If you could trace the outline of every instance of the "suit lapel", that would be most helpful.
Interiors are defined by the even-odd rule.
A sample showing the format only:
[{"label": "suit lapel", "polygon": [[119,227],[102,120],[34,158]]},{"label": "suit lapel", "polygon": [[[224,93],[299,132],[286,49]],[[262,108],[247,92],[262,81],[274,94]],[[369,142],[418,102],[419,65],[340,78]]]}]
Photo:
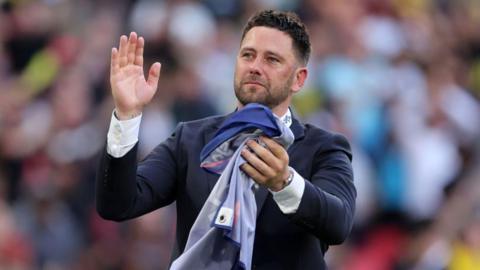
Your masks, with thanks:
[{"label": "suit lapel", "polygon": [[294,135],[296,141],[304,137],[305,136],[305,132],[304,128],[302,124],[292,112],[292,123],[290,127]]},{"label": "suit lapel", "polygon": [[254,194],[255,194],[255,198],[257,207],[257,216],[260,214],[261,210],[262,209],[269,192],[267,188],[263,186],[259,186],[256,190]]}]

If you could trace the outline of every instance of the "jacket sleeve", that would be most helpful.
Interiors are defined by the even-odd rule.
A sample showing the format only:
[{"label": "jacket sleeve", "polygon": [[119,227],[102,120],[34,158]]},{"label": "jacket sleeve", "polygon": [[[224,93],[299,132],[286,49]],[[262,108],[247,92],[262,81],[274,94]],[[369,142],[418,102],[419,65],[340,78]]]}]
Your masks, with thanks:
[{"label": "jacket sleeve", "polygon": [[96,207],[98,212],[101,217],[109,220],[121,221],[137,217],[161,207],[165,206],[173,202],[176,197],[177,176],[179,168],[180,145],[179,140],[182,130],[182,124],[179,124],[174,133],[165,141],[159,145],[141,162],[137,165],[137,152],[138,144],[125,155],[119,158],[115,158],[108,154],[105,147],[97,172],[96,181]]},{"label": "jacket sleeve", "polygon": [[292,221],[301,226],[315,235],[324,242],[328,244],[339,244],[343,242],[349,234],[352,228],[355,205],[356,191],[353,181],[353,173],[351,163],[351,158],[350,147],[347,141],[343,136],[337,135],[333,135],[330,142],[324,147],[319,149],[315,155],[312,166],[313,167],[312,178],[305,181],[305,188],[298,210],[293,214],[289,215]]}]

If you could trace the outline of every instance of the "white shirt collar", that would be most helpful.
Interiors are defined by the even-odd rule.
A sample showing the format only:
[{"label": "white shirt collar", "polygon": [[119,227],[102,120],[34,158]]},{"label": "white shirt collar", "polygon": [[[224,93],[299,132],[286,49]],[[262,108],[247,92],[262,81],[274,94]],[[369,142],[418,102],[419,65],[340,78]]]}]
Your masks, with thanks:
[{"label": "white shirt collar", "polygon": [[287,127],[290,127],[292,123],[292,118],[290,108],[289,108],[286,113],[282,116],[281,115],[280,119]]}]

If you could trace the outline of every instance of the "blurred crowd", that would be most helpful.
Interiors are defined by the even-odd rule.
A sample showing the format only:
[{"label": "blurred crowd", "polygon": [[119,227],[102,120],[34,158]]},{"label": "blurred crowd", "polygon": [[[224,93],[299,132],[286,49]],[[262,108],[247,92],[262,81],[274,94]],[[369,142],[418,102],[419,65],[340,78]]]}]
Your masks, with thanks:
[{"label": "blurred crowd", "polygon": [[117,223],[102,220],[95,211],[94,182],[99,153],[105,144],[108,125],[113,108],[109,85],[109,64],[111,47],[117,46],[120,35],[135,31],[146,39],[145,58],[147,66],[157,60],[163,64],[157,96],[144,112],[140,137],[140,159],[170,134],[177,123],[234,110],[233,71],[242,28],[248,17],[258,10],[268,8],[296,11],[309,27],[313,49],[306,87],[295,97],[293,111],[303,120],[346,135],[352,144],[355,179],[358,194],[355,226],[349,240],[343,245],[330,248],[326,256],[331,270],[428,269],[480,269],[480,1],[475,0],[198,0],[74,1],[70,0],[0,0],[0,269],[115,269],[124,270],[165,269],[169,261],[175,226],[175,207],[171,206],[127,222]]}]

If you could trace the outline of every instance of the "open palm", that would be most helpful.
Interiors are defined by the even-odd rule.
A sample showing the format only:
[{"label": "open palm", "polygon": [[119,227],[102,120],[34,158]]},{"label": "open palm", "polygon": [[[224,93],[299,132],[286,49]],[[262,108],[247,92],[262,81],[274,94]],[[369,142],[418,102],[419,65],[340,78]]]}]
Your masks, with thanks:
[{"label": "open palm", "polygon": [[157,89],[161,65],[157,62],[152,65],[149,70],[148,78],[146,80],[143,69],[143,62],[144,40],[142,37],[137,38],[137,34],[133,31],[128,38],[123,34],[120,39],[119,49],[113,48],[111,56],[111,62],[110,81],[112,89],[112,93],[116,108],[116,115],[121,120],[128,119],[141,113],[144,106],[150,102],[154,95]]}]

